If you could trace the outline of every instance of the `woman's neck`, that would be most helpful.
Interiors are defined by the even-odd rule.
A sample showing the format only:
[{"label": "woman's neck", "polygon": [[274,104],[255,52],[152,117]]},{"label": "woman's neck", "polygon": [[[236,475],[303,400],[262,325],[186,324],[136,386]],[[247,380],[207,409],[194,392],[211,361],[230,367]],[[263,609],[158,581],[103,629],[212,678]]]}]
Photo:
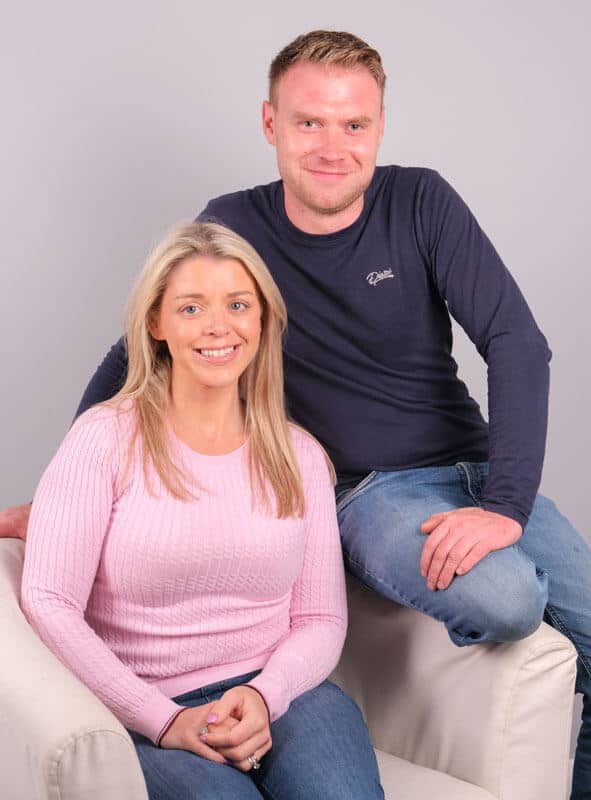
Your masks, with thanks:
[{"label": "woman's neck", "polygon": [[245,422],[243,405],[239,397],[237,386],[216,388],[204,387],[188,387],[178,386],[173,380],[168,411],[170,421],[177,436],[190,447],[200,453],[215,455],[227,453],[240,447],[245,439]]}]

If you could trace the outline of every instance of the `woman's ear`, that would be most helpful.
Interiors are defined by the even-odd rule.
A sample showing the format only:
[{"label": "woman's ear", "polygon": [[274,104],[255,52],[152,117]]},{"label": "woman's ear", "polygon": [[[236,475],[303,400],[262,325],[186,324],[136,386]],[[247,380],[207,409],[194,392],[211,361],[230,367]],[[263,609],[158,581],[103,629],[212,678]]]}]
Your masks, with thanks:
[{"label": "woman's ear", "polygon": [[151,313],[148,318],[147,323],[148,329],[152,337],[157,341],[163,341],[163,337],[161,336],[159,320],[159,315],[155,313]]}]

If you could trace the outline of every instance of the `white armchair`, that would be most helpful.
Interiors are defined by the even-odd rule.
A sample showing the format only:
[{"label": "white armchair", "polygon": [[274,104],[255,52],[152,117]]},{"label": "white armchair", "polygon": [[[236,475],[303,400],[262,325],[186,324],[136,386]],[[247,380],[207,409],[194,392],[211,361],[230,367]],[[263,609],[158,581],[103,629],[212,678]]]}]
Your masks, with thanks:
[{"label": "white armchair", "polygon": [[[354,696],[364,712],[375,745],[387,800],[563,800],[567,795],[568,754],[576,654],[568,641],[546,625],[523,641],[509,645],[481,645],[471,648],[455,648],[441,625],[419,613],[388,603],[353,582],[349,583],[350,627],[346,647],[334,679]],[[146,800],[147,796],[139,764],[129,736],[112,714],[54,658],[28,625],[19,608],[18,599],[24,544],[10,539],[0,541],[0,638],[3,654],[0,664],[0,797],[4,800]]]}]

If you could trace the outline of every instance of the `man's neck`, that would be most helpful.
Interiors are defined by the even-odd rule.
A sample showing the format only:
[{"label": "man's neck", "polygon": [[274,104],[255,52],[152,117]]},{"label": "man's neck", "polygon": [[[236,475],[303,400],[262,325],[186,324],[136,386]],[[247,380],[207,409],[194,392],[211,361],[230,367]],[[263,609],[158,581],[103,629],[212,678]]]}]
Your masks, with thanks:
[{"label": "man's neck", "polygon": [[319,235],[326,235],[335,233],[348,227],[354,223],[362,213],[364,205],[364,199],[363,194],[351,204],[342,210],[329,213],[318,212],[300,203],[288,190],[284,190],[284,202],[286,215],[292,224],[304,233]]}]

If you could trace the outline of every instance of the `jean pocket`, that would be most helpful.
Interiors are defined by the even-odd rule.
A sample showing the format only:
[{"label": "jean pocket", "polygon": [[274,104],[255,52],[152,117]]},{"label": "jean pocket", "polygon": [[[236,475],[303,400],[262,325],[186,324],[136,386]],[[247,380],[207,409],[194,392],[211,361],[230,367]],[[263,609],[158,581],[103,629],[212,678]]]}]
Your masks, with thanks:
[{"label": "jean pocket", "polygon": [[337,514],[345,508],[359,493],[365,489],[372,479],[376,476],[377,472],[376,471],[372,471],[361,480],[358,484],[341,496],[336,505]]}]

